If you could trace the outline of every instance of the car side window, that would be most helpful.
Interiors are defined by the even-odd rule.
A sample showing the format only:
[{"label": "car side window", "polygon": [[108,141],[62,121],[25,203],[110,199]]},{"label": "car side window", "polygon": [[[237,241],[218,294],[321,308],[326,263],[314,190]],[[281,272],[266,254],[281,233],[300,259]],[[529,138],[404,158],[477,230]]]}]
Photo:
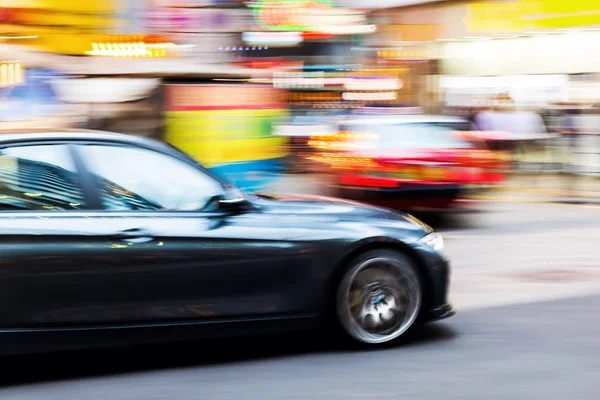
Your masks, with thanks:
[{"label": "car side window", "polygon": [[75,210],[83,208],[85,204],[83,192],[79,185],[77,170],[71,155],[68,145],[32,145],[28,146],[18,146],[0,149],[0,210],[27,210],[50,211]]},{"label": "car side window", "polygon": [[215,208],[218,204],[218,198],[223,195],[224,190],[220,183],[199,169],[174,157],[143,148],[114,145],[86,145],[78,147],[89,172],[95,179],[99,192],[101,204],[105,210],[116,211],[207,211]]}]

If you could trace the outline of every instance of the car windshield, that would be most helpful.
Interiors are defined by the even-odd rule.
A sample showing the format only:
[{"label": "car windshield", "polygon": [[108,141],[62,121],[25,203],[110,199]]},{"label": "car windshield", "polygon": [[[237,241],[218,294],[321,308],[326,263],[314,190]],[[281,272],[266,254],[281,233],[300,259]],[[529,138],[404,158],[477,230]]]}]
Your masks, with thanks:
[{"label": "car windshield", "polygon": [[472,144],[459,138],[452,133],[458,129],[456,127],[424,123],[415,123],[413,124],[397,124],[365,125],[349,125],[344,130],[351,133],[368,133],[377,135],[377,139],[369,145],[367,142],[373,140],[369,138],[362,139],[360,135],[354,140],[358,142],[365,141],[365,147],[357,146],[362,152],[375,148],[380,153],[390,151],[417,149],[458,149],[473,148]]}]

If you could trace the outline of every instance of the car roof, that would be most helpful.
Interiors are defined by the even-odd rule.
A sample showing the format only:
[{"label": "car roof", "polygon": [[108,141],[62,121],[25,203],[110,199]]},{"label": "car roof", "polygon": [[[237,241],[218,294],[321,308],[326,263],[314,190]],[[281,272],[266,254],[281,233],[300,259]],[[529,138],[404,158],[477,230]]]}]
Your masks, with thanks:
[{"label": "car roof", "polygon": [[153,140],[136,136],[103,131],[90,130],[86,129],[0,129],[0,145],[12,142],[45,141],[111,141],[124,142],[134,144],[152,144],[157,142]]},{"label": "car roof", "polygon": [[405,115],[403,116],[374,116],[353,118],[345,120],[339,120],[339,124],[344,125],[394,125],[403,124],[426,123],[468,123],[468,121],[462,118],[458,117],[442,115]]}]

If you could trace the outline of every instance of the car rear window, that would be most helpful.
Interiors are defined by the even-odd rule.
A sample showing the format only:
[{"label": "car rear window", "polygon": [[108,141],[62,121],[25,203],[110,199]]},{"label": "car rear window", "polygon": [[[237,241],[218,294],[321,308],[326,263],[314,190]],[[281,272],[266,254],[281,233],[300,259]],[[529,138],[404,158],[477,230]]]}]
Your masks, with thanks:
[{"label": "car rear window", "polygon": [[[442,125],[419,123],[412,124],[398,124],[364,125],[348,125],[344,130],[348,132],[365,133],[372,133],[378,136],[375,146],[379,152],[383,151],[392,150],[429,149],[462,149],[474,147],[468,142],[461,139],[452,132],[458,131],[457,127]],[[367,140],[371,139],[361,139],[359,135],[356,141]]]}]

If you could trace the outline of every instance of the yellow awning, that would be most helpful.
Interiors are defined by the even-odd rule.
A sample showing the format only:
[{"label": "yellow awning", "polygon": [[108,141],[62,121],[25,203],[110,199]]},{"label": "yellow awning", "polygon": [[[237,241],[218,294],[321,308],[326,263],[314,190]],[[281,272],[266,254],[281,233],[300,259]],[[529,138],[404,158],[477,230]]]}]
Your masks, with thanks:
[{"label": "yellow awning", "polygon": [[2,6],[9,8],[33,8],[50,10],[55,11],[71,12],[75,13],[114,12],[118,3],[118,0],[2,0]]}]

